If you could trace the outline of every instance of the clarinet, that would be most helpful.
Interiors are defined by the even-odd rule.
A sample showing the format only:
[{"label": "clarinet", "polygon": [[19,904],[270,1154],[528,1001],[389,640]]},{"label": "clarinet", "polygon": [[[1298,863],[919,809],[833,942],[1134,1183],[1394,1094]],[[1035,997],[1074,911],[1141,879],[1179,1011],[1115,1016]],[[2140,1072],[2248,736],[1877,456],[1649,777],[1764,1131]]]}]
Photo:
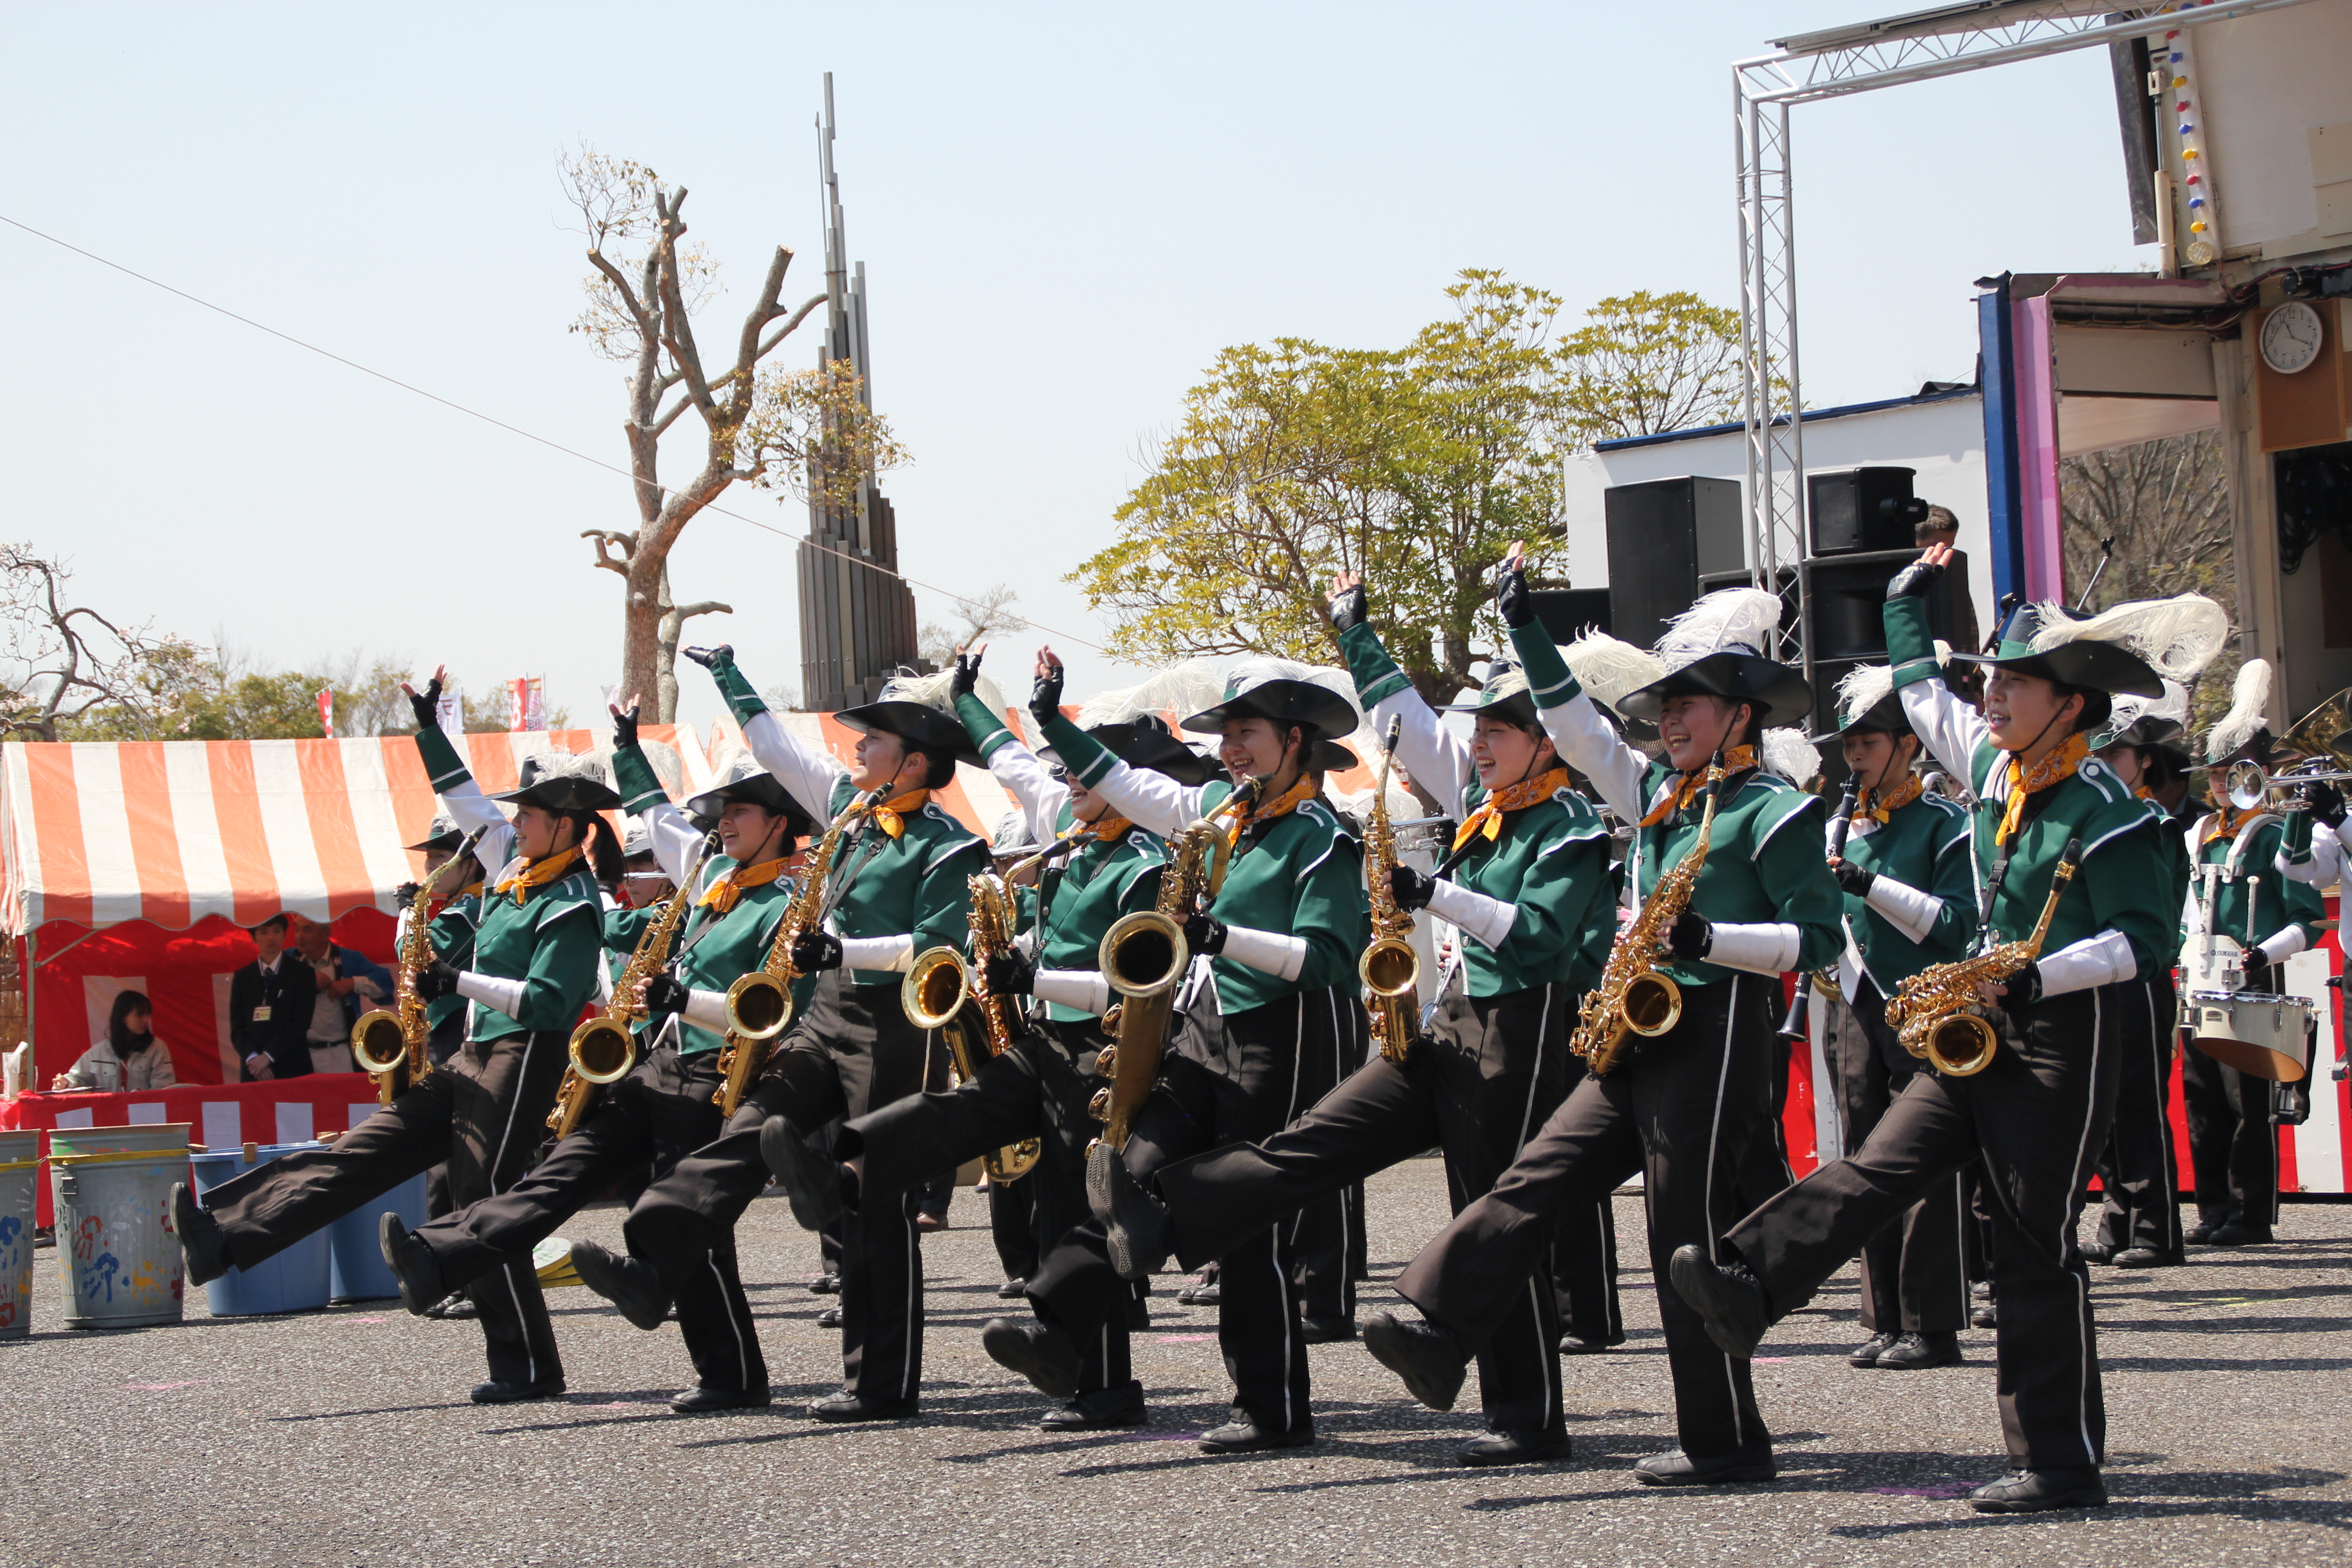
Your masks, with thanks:
[{"label": "clarinet", "polygon": [[[1790,1008],[1778,1031],[1779,1037],[1793,1042],[1809,1039],[1809,1006],[1815,982],[1811,973],[1801,973]],[[1852,819],[1859,791],[1858,781],[1850,774],[1843,786],[1835,820],[1831,825],[1827,859],[1841,858],[1851,829]]]}]

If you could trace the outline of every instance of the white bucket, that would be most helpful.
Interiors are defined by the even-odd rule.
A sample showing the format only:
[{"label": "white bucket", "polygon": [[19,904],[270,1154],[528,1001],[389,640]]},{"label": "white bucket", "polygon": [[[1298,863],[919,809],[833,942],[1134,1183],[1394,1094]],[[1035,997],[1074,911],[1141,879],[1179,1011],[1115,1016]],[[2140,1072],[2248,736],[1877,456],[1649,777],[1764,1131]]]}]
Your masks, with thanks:
[{"label": "white bucket", "polygon": [[0,1339],[23,1338],[30,1333],[36,1226],[35,1207],[39,1174],[39,1131],[0,1132]]},{"label": "white bucket", "polygon": [[174,1184],[188,1180],[188,1123],[52,1131],[50,1164],[57,1224],[57,1252],[68,1295],[65,1325],[69,1328],[129,1328],[181,1321],[185,1266],[178,1239],[170,1224],[170,1194]]}]

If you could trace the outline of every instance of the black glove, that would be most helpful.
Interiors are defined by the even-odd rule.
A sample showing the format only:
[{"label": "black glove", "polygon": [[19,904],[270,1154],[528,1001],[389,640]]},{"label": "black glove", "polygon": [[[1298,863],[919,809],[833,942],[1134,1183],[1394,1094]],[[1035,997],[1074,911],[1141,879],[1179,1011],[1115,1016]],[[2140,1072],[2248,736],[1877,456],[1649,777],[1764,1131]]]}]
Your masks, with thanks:
[{"label": "black glove", "polygon": [[687,647],[680,650],[684,657],[707,668],[717,668],[723,663],[732,664],[732,645],[722,644],[715,647]]},{"label": "black glove", "polygon": [[1885,595],[1889,602],[1906,597],[1926,597],[1945,570],[1943,566],[1932,564],[1922,559],[1908,565],[1890,580]]},{"label": "black glove", "polygon": [[2267,994],[2273,990],[2272,965],[2266,955],[2257,947],[2248,947],[2241,953],[2242,981],[2240,989],[2250,992]]},{"label": "black glove", "polygon": [[2029,964],[2008,980],[2000,1005],[2006,1010],[2032,1005],[2042,998],[2042,980],[2039,963]]},{"label": "black glove", "polygon": [[950,687],[950,699],[973,694],[982,657],[980,651],[969,653],[959,652],[955,657]]},{"label": "black glove", "polygon": [[983,977],[988,989],[993,994],[1009,996],[1034,994],[1035,966],[1027,956],[1017,952],[1008,952],[990,956],[983,965]]},{"label": "black glove", "polygon": [[1196,912],[1187,918],[1184,923],[1184,933],[1190,950],[1196,954],[1214,955],[1222,952],[1227,936],[1227,925],[1204,912]]},{"label": "black glove", "polygon": [[627,709],[613,715],[613,736],[615,750],[625,750],[637,746],[638,738],[639,707],[634,704]]},{"label": "black glove", "polygon": [[425,1001],[436,1001],[456,994],[461,971],[444,961],[436,960],[426,968],[416,973],[414,984],[416,994]]},{"label": "black glove", "polygon": [[1366,621],[1369,615],[1368,595],[1362,585],[1359,584],[1346,590],[1329,602],[1329,613],[1335,630],[1343,632]]},{"label": "black glove", "polygon": [[645,1017],[649,1021],[657,1021],[668,1016],[684,1012],[688,999],[688,988],[671,973],[657,973],[647,980],[644,991]]},{"label": "black glove", "polygon": [[1391,895],[1401,910],[1413,911],[1426,908],[1433,896],[1436,879],[1410,866],[1400,864],[1391,871]]},{"label": "black glove", "polygon": [[436,678],[430,681],[422,692],[411,692],[409,700],[419,731],[438,726],[438,702],[443,689],[441,681]]},{"label": "black glove", "polygon": [[1713,937],[1713,923],[1695,911],[1685,910],[1668,931],[1665,946],[1675,957],[1686,960],[1705,959],[1711,951]]},{"label": "black glove", "polygon": [[401,884],[394,890],[394,896],[397,903],[403,906],[412,905],[420,890],[423,884],[412,881]]},{"label": "black glove", "polygon": [[841,940],[830,932],[814,931],[803,932],[793,940],[791,954],[793,964],[802,973],[813,973],[837,968],[843,963],[844,949]]},{"label": "black glove", "polygon": [[1496,608],[1506,626],[1516,629],[1530,624],[1535,619],[1530,593],[1527,586],[1524,569],[1507,566],[1498,569],[1496,585]]},{"label": "black glove", "polygon": [[1030,710],[1042,725],[1050,718],[1058,717],[1066,667],[1057,664],[1050,667],[1047,673],[1035,678],[1030,700]]},{"label": "black glove", "polygon": [[1841,858],[1832,869],[1832,874],[1843,889],[1847,893],[1859,898],[1865,897],[1875,880],[1875,874]]},{"label": "black glove", "polygon": [[2316,818],[2332,827],[2341,826],[2347,817],[2346,802],[2343,794],[2333,785],[2324,782],[2315,782],[2303,785],[2300,793]]}]

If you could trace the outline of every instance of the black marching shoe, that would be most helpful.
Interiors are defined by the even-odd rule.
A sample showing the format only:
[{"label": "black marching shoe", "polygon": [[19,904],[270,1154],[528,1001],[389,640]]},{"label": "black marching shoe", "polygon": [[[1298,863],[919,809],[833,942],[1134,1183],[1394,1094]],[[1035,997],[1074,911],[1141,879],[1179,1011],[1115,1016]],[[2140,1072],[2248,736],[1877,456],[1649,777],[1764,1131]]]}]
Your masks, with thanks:
[{"label": "black marching shoe", "polygon": [[817,1327],[838,1330],[843,1327],[844,1315],[842,1307],[837,1303],[823,1309],[815,1321]]},{"label": "black marching shoe", "polygon": [[1638,1462],[1633,1471],[1636,1481],[1652,1486],[1755,1484],[1773,1481],[1778,1474],[1770,1446],[1759,1444],[1721,1455],[1695,1459],[1680,1450],[1651,1456]]},{"label": "black marching shoe", "polygon": [[816,1233],[841,1217],[845,1211],[837,1164],[811,1149],[784,1116],[771,1116],[759,1130],[758,1147],[762,1161],[787,1194],[794,1220],[805,1230]]},{"label": "black marching shoe", "polygon": [[1045,1415],[1039,1425],[1045,1431],[1100,1430],[1144,1426],[1148,1419],[1145,1398],[1139,1380],[1131,1380],[1118,1386],[1087,1391]]},{"label": "black marching shoe", "polygon": [[1237,1406],[1232,1410],[1233,1420],[1202,1433],[1198,1444],[1202,1452],[1212,1454],[1244,1453],[1311,1446],[1316,1436],[1311,1420],[1290,1431],[1276,1431],[1262,1426]]},{"label": "black marching shoe", "polygon": [[1898,1336],[1882,1331],[1850,1352],[1847,1359],[1851,1366],[1860,1369],[1874,1368],[1880,1355],[1894,1347]]},{"label": "black marching shoe", "polygon": [[1402,1320],[1384,1310],[1370,1315],[1362,1331],[1365,1348],[1378,1360],[1403,1381],[1409,1392],[1428,1409],[1451,1411],[1458,1396],[1470,1357],[1454,1333],[1433,1323]]},{"label": "black marching shoe", "polygon": [[655,1268],[643,1260],[614,1253],[599,1243],[583,1241],[572,1244],[571,1260],[583,1285],[615,1306],[626,1321],[642,1331],[658,1329],[666,1319],[672,1301]]},{"label": "black marching shoe", "polygon": [[2086,1263],[2105,1265],[2112,1262],[2118,1249],[2104,1242],[2095,1242],[2078,1247],[2078,1252]]},{"label": "black marching shoe", "polygon": [[1026,1280],[1020,1279],[1008,1279],[1000,1284],[996,1291],[997,1298],[1001,1300],[1018,1300],[1025,1294]]},{"label": "black marching shoe", "polygon": [[819,1295],[838,1294],[840,1288],[839,1275],[827,1271],[807,1281],[806,1288],[810,1294]]},{"label": "black marching shoe", "polygon": [[1222,1302],[1219,1280],[1202,1277],[1192,1281],[1177,1293],[1178,1304],[1189,1306],[1214,1306]]},{"label": "black marching shoe", "polygon": [[2105,1506],[2108,1500],[2101,1471],[2094,1466],[2059,1468],[2011,1470],[1999,1480],[1969,1493],[1969,1500],[1977,1511],[2015,1513]]},{"label": "black marching shoe", "polygon": [[1611,1337],[1591,1339],[1580,1338],[1564,1331],[1555,1345],[1556,1352],[1562,1355],[1586,1355],[1604,1353],[1626,1343],[1627,1336],[1621,1331]]},{"label": "black marching shoe", "polygon": [[1299,1318],[1301,1342],[1309,1344],[1338,1342],[1355,1340],[1359,1332],[1353,1317],[1303,1315]]},{"label": "black marching shoe", "polygon": [[434,1321],[473,1321],[478,1319],[479,1310],[469,1295],[462,1291],[449,1295],[427,1309],[423,1315]]},{"label": "black marching shoe", "polygon": [[1750,1359],[1769,1324],[1769,1311],[1761,1286],[1744,1265],[1726,1266],[1714,1262],[1706,1247],[1687,1243],[1675,1250],[1670,1262],[1670,1280],[1678,1293],[1701,1317],[1711,1339],[1727,1353],[1740,1359]]},{"label": "black marching shoe", "polygon": [[447,1295],[435,1255],[404,1223],[396,1213],[385,1212],[380,1218],[380,1248],[384,1260],[396,1278],[399,1297],[404,1308],[414,1315],[427,1316]]},{"label": "black marching shoe", "polygon": [[1874,1363],[1878,1370],[1901,1371],[1927,1370],[1965,1364],[1956,1331],[1906,1332]]},{"label": "black marching shoe", "polygon": [[1122,1279],[1132,1280],[1147,1277],[1163,1265],[1173,1249],[1172,1228],[1165,1207],[1144,1190],[1126,1166],[1121,1155],[1108,1144],[1097,1141],[1087,1152],[1086,1175],[1087,1201],[1096,1219],[1105,1226],[1107,1248],[1115,1271]]},{"label": "black marching shoe", "polygon": [[771,1390],[765,1385],[743,1390],[713,1388],[698,1384],[671,1396],[667,1404],[674,1412],[689,1415],[765,1407],[772,1403]]},{"label": "black marching shoe", "polygon": [[204,1285],[220,1278],[235,1266],[228,1255],[225,1235],[217,1222],[200,1206],[186,1183],[173,1184],[172,1195],[172,1219],[185,1258],[185,1283],[190,1286]]},{"label": "black marching shoe", "polygon": [[2214,1229],[2210,1239],[2213,1246],[2227,1247],[2270,1244],[2273,1240],[2272,1229],[2266,1226],[2256,1226],[2241,1219],[2235,1219]]},{"label": "black marching shoe", "polygon": [[489,1381],[475,1385],[470,1392],[471,1402],[479,1405],[500,1405],[560,1397],[566,1392],[565,1381],[560,1377],[530,1382]]},{"label": "black marching shoe", "polygon": [[1572,1443],[1565,1433],[1516,1430],[1490,1431],[1460,1446],[1456,1458],[1465,1467],[1478,1468],[1548,1462],[1566,1459],[1571,1456]]},{"label": "black marching shoe", "polygon": [[1000,1317],[990,1321],[982,1330],[982,1349],[998,1364],[1023,1376],[1048,1397],[1066,1401],[1077,1398],[1081,1362],[1079,1350],[1069,1335],[1058,1328],[1034,1319],[1025,1322]]},{"label": "black marching shoe", "polygon": [[2184,1241],[2189,1244],[2206,1245],[2210,1243],[2214,1232],[2226,1222],[2220,1219],[2201,1215],[2184,1231]]},{"label": "black marching shoe", "polygon": [[2178,1266],[2185,1262],[2184,1255],[2178,1249],[2162,1249],[2140,1247],[2133,1247],[2117,1252],[2111,1261],[2118,1268],[2141,1269]]},{"label": "black marching shoe", "polygon": [[912,1395],[888,1399],[864,1396],[845,1389],[810,1405],[808,1414],[816,1420],[835,1423],[905,1420],[919,1415],[919,1399]]}]

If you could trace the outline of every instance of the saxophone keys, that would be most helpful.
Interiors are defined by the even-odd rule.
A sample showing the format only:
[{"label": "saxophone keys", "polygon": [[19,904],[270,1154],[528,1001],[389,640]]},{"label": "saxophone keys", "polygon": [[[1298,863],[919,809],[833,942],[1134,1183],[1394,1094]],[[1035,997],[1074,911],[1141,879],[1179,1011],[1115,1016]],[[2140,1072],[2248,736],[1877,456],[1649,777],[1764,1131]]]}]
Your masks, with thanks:
[{"label": "saxophone keys", "polygon": [[1089,1115],[1098,1122],[1108,1123],[1111,1109],[1111,1092],[1106,1088],[1097,1090],[1091,1098],[1087,1107]]},{"label": "saxophone keys", "polygon": [[1117,1047],[1112,1045],[1104,1047],[1097,1054],[1095,1063],[1097,1077],[1108,1078],[1115,1077],[1117,1067]]}]

